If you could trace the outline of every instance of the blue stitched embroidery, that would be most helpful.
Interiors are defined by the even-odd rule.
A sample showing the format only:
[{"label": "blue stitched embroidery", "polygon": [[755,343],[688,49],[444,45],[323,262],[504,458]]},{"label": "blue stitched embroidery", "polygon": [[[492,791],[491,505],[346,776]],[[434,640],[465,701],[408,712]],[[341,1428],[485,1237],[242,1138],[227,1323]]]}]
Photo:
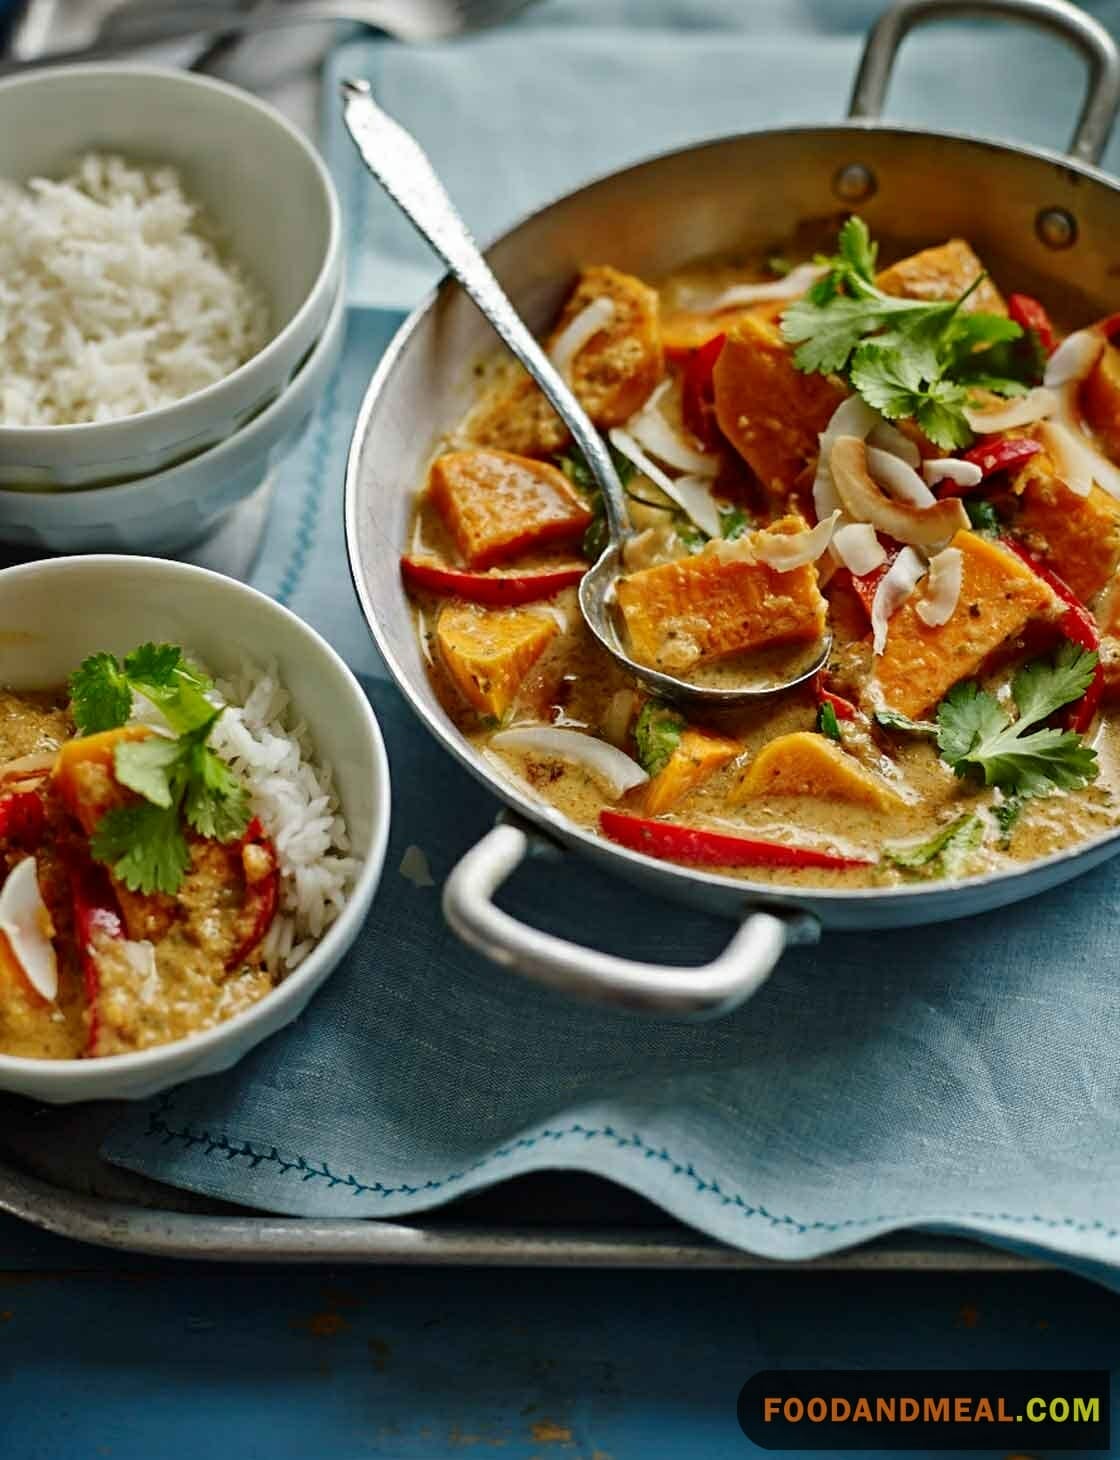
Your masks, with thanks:
[{"label": "blue stitched embroidery", "polygon": [[[691,1165],[678,1162],[664,1149],[651,1146],[636,1133],[626,1136],[611,1127],[589,1128],[577,1123],[562,1129],[544,1128],[533,1136],[521,1137],[464,1168],[416,1186],[405,1184],[391,1187],[379,1182],[365,1183],[351,1173],[344,1176],[333,1173],[325,1162],[313,1163],[300,1156],[285,1160],[274,1145],[267,1152],[254,1150],[249,1142],[234,1143],[227,1136],[172,1128],[164,1117],[171,1112],[172,1096],[167,1092],[159,1097],[158,1109],[151,1111],[145,1137],[157,1138],[165,1145],[179,1140],[185,1147],[204,1146],[206,1155],[222,1152],[228,1160],[246,1158],[253,1170],[263,1164],[275,1165],[283,1175],[295,1171],[303,1181],[325,1180],[330,1188],[347,1187],[354,1196],[372,1195],[384,1198],[440,1190],[493,1163],[546,1141],[558,1142],[571,1137],[610,1141],[619,1149],[639,1150],[646,1159],[658,1160],[670,1166],[673,1175],[686,1177],[700,1194],[715,1196],[723,1206],[735,1207],[744,1218],[760,1218],[776,1229],[800,1235],[815,1231],[837,1232],[884,1223],[907,1223],[919,1218],[891,1213],[832,1221],[816,1220],[804,1222],[787,1215],[775,1215],[762,1206],[749,1205],[740,1195],[724,1193],[717,1182],[704,1180]],[[941,1219],[1001,1221],[1096,1233],[1114,1240],[1120,1232],[1100,1221],[998,1212],[968,1211],[946,1214]]]}]

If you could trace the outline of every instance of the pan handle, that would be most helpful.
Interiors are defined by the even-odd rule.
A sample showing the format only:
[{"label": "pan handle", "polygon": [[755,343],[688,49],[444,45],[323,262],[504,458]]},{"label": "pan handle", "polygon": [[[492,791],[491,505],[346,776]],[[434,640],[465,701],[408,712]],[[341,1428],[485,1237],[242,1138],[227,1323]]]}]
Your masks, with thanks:
[{"label": "pan handle", "polygon": [[699,967],[675,967],[644,963],[607,955],[529,927],[495,906],[492,897],[528,855],[559,856],[557,845],[513,818],[503,816],[491,831],[460,859],[444,886],[443,907],[448,923],[463,941],[493,961],[533,981],[584,1000],[621,1009],[668,1016],[701,1019],[725,1014],[754,994],[770,975],[788,944],[816,942],[820,928],[815,919],[800,910],[746,908],[738,930],[724,951],[712,963]]},{"label": "pan handle", "polygon": [[1050,30],[1080,51],[1088,64],[1089,78],[1084,104],[1069,148],[1069,156],[1094,165],[1100,161],[1110,136],[1120,104],[1120,50],[1103,25],[1069,0],[901,0],[883,15],[870,33],[855,81],[849,109],[850,118],[875,120],[880,117],[899,48],[910,30],[930,20],[954,17],[987,18],[1005,16]]}]

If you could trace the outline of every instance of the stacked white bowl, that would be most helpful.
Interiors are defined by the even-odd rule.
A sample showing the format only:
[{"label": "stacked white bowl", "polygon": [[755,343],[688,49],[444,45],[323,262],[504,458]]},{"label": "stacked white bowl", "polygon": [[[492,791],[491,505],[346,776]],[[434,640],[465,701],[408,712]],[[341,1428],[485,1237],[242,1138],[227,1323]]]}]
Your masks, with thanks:
[{"label": "stacked white bowl", "polygon": [[171,405],[100,423],[38,427],[0,426],[0,543],[41,552],[128,551],[170,554],[204,537],[240,502],[257,491],[309,418],[340,355],[344,325],[343,257],[339,203],[330,176],[312,145],[274,109],[240,90],[210,79],[163,68],[111,64],[47,69],[0,83],[0,177],[20,183],[34,176],[61,176],[86,152],[119,153],[131,162],[171,164],[219,231],[229,252],[266,296],[272,334],[263,349],[227,377]]}]

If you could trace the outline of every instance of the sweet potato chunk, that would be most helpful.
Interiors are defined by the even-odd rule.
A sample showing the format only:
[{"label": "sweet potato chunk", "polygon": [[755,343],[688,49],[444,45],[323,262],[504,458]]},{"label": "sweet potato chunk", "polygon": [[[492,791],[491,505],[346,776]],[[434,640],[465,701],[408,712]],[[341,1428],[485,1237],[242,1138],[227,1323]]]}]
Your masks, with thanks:
[{"label": "sweet potato chunk", "polygon": [[1083,602],[1088,603],[1111,581],[1120,562],[1120,504],[1094,484],[1088,497],[1079,497],[1062,482],[1048,453],[1044,451],[1031,458],[1017,473],[1012,489],[1020,494],[1020,511],[1013,525],[1032,553],[1063,579]]},{"label": "sweet potato chunk", "polygon": [[963,553],[962,586],[956,610],[944,625],[934,628],[925,624],[915,610],[925,594],[923,585],[891,616],[886,649],[876,662],[876,679],[887,706],[913,718],[929,712],[955,683],[974,674],[992,652],[1012,636],[1020,632],[1030,618],[1044,614],[1055,606],[1052,592],[1033,572],[1007,551],[967,530],[956,533],[952,545]]},{"label": "sweet potato chunk", "polygon": [[807,796],[865,805],[876,810],[888,810],[902,804],[896,793],[878,777],[863,767],[837,744],[816,733],[803,731],[783,735],[768,743],[750,763],[735,792],[735,801],[765,797]]},{"label": "sweet potato chunk", "polygon": [[551,465],[495,450],[472,450],[447,453],[436,460],[431,469],[429,491],[469,568],[482,570],[527,550],[578,539],[591,521],[591,510],[560,471]]},{"label": "sweet potato chunk", "polygon": [[698,730],[687,729],[682,732],[679,743],[667,763],[645,788],[643,799],[643,811],[650,816],[659,816],[670,809],[740,753],[741,745],[735,740]]},{"label": "sweet potato chunk", "polygon": [[1108,343],[1094,368],[1084,382],[1080,394],[1080,404],[1086,420],[1099,439],[1101,447],[1112,460],[1120,463],[1120,349]]},{"label": "sweet potato chunk", "polygon": [[467,422],[466,432],[473,443],[523,456],[551,456],[563,450],[571,439],[567,429],[533,381],[519,369],[507,384],[486,397]]},{"label": "sweet potato chunk", "polygon": [[695,350],[720,334],[730,332],[743,318],[760,313],[756,305],[717,313],[676,310],[661,317],[661,340],[666,357],[672,360],[684,360]]},{"label": "sweet potato chunk", "polygon": [[617,593],[633,656],[641,662],[669,672],[682,672],[700,662],[759,647],[814,640],[822,634],[827,608],[818,588],[816,568],[811,563],[782,574],[760,562],[728,552],[722,544],[714,544],[704,552],[633,573],[619,581]]},{"label": "sweet potato chunk", "polygon": [[[622,424],[641,407],[657,385],[663,373],[658,294],[639,279],[607,266],[595,266],[583,269],[545,345],[550,349],[566,327],[595,299],[610,298],[615,312],[609,324],[584,344],[572,361],[570,375],[573,390],[594,423],[603,431]],[[468,423],[470,438],[480,444],[530,455],[551,455],[565,446],[569,434],[533,382],[521,374],[484,404]]]},{"label": "sweet potato chunk", "polygon": [[87,835],[91,835],[102,816],[109,810],[121,804],[127,795],[117,783],[114,774],[114,754],[118,744],[143,738],[152,732],[137,724],[123,727],[69,740],[59,750],[53,772],[54,782],[63,803],[80,824]]},{"label": "sweet potato chunk", "polygon": [[[903,259],[880,273],[876,281],[881,289],[892,295],[919,300],[950,300],[958,297],[984,273],[983,265],[969,244],[963,239],[956,238]],[[981,312],[1007,315],[1007,306],[998,290],[989,277],[971,295],[963,307],[968,312]]]},{"label": "sweet potato chunk", "polygon": [[614,306],[614,316],[606,328],[591,338],[576,355],[571,365],[571,380],[575,393],[595,424],[603,429],[621,425],[643,405],[663,375],[658,293],[635,277],[605,265],[584,268],[547,342],[550,349],[567,326],[596,299],[609,298]]},{"label": "sweet potato chunk", "polygon": [[714,369],[715,412],[720,427],[766,488],[782,497],[791,492],[808,464],[816,458],[819,448],[818,438],[847,392],[834,378],[799,371],[775,321],[756,312],[742,316],[727,330],[727,338]]},{"label": "sweet potato chunk", "polygon": [[467,604],[450,604],[441,611],[436,628],[437,643],[448,672],[460,692],[480,713],[501,718],[511,706],[524,678],[558,632],[555,620],[531,611],[486,611]]}]

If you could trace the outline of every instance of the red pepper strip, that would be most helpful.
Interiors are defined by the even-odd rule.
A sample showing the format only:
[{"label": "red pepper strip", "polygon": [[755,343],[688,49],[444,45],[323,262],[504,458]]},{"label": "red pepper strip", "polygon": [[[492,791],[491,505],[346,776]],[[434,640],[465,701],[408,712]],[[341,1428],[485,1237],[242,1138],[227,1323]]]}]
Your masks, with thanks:
[{"label": "red pepper strip", "polygon": [[[1098,627],[1092,615],[1065,581],[1042,563],[1014,538],[1006,536],[1001,539],[1001,545],[1008,549],[1049,586],[1066,608],[1059,622],[1059,629],[1066,638],[1081,647],[1099,654],[1100,638]],[[1099,705],[1104,685],[1103,667],[1098,660],[1093,678],[1082,699],[1065,711],[1067,727],[1079,734],[1085,733],[1091,723]]]},{"label": "red pepper strip", "polygon": [[[1024,437],[1010,437],[1002,436],[980,443],[963,453],[961,459],[979,467],[983,473],[982,482],[997,473],[1017,468],[1043,450],[1040,442]],[[947,479],[941,485],[938,494],[941,498],[966,495],[977,487],[963,487]]]},{"label": "red pepper strip", "polygon": [[858,710],[852,702],[841,696],[834,694],[825,687],[824,680],[824,671],[822,670],[814,677],[814,688],[817,700],[819,705],[829,704],[839,720],[854,721],[858,719]]},{"label": "red pepper strip", "polygon": [[693,351],[684,372],[682,384],[682,417],[685,425],[697,439],[708,445],[715,445],[715,432],[712,420],[711,407],[714,402],[713,371],[726,339],[726,333],[719,333]]},{"label": "red pepper strip", "polygon": [[46,818],[42,800],[36,792],[13,792],[0,797],[0,839],[6,839],[26,850],[31,850],[41,844],[45,833]]},{"label": "red pepper strip", "polygon": [[95,938],[124,939],[124,930],[108,875],[101,867],[76,851],[66,856],[76,937],[82,966],[84,990],[90,1018],[86,1054],[94,1055],[98,1052],[100,972],[95,954]]},{"label": "red pepper strip", "polygon": [[751,866],[841,868],[872,865],[868,861],[824,852],[638,817],[612,810],[600,812],[600,826],[606,836],[623,846],[659,859],[712,866]]},{"label": "red pepper strip", "polygon": [[1052,354],[1057,347],[1058,341],[1052,323],[1044,306],[1033,297],[1023,294],[1011,294],[1007,300],[1009,317],[1025,331],[1032,330],[1037,334],[1041,343],[1047,354]]},{"label": "red pepper strip", "polygon": [[225,964],[227,971],[242,965],[264,939],[276,915],[279,898],[279,867],[274,845],[265,833],[259,819],[253,818],[237,848],[239,855],[248,846],[258,847],[266,854],[270,867],[264,875],[253,880],[246,879],[246,892],[242,912],[249,929]]},{"label": "red pepper strip", "polygon": [[887,555],[885,560],[879,567],[864,575],[852,575],[851,580],[853,588],[863,604],[870,620],[875,594],[881,581],[901,551],[901,545],[890,541],[883,544]]},{"label": "red pepper strip", "polygon": [[522,574],[494,575],[453,569],[405,556],[401,560],[402,575],[410,585],[443,595],[456,596],[475,603],[499,605],[518,605],[549,597],[560,590],[577,584],[586,572],[586,565],[574,565],[567,568]]}]

